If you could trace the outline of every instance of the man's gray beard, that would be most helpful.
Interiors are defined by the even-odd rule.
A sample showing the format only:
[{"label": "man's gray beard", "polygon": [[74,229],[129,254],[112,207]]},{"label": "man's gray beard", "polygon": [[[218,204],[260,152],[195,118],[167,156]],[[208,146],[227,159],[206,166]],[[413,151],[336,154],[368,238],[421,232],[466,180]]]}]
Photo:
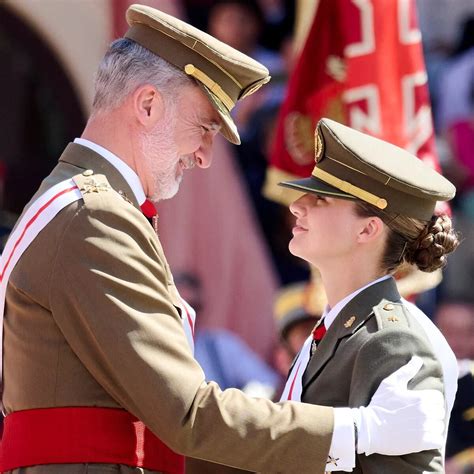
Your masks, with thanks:
[{"label": "man's gray beard", "polygon": [[[151,199],[152,201],[156,202],[173,198],[177,193],[179,191],[179,187],[183,176],[181,176],[177,178],[175,176],[175,186],[171,189],[169,189],[169,186],[162,186],[158,185],[157,188],[158,186],[159,191],[155,192]],[[168,192],[163,192],[166,190]]]},{"label": "man's gray beard", "polygon": [[177,172],[179,165],[180,156],[176,151],[176,145],[173,137],[176,118],[172,113],[165,115],[164,120],[157,126],[155,130],[142,136],[141,144],[142,148],[142,155],[150,160],[150,169],[153,179],[153,190],[150,199],[155,202],[162,200],[169,199],[176,195],[182,178],[177,176]]}]

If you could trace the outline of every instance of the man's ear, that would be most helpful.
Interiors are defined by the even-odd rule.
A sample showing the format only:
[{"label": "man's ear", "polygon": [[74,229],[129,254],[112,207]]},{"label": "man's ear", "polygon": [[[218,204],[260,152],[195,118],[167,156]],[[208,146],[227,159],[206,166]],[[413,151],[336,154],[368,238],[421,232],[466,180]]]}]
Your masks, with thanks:
[{"label": "man's ear", "polygon": [[384,223],[380,218],[375,216],[371,216],[366,218],[362,221],[363,225],[360,229],[358,234],[357,239],[359,243],[366,243],[377,240],[381,237],[384,232]]},{"label": "man's ear", "polygon": [[137,88],[132,95],[132,105],[136,118],[141,125],[147,129],[153,129],[163,116],[165,112],[165,106],[162,94],[153,86],[148,83]]}]

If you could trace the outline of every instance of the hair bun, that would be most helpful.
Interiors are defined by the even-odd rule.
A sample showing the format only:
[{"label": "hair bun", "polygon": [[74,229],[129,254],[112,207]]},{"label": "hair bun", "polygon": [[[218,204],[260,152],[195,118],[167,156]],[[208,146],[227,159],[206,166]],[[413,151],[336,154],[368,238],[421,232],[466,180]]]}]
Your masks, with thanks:
[{"label": "hair bun", "polygon": [[415,264],[421,270],[427,272],[431,272],[446,265],[447,261],[446,255],[455,250],[459,244],[458,236],[453,230],[451,220],[447,215],[441,216],[434,216],[417,239],[412,244],[408,246],[405,256],[405,260],[409,263]]}]

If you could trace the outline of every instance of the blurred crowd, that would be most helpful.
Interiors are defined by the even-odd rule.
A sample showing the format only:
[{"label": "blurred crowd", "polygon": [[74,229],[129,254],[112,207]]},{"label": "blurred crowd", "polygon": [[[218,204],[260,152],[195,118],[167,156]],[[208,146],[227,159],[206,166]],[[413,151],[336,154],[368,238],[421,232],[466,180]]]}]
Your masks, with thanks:
[{"label": "blurred crowd", "polygon": [[[292,361],[324,310],[325,302],[324,291],[305,263],[289,255],[287,248],[293,221],[287,208],[265,198],[262,193],[278,111],[285,97],[286,85],[296,58],[294,39],[295,4],[293,0],[188,0],[182,2],[183,14],[191,23],[263,63],[269,68],[272,82],[235,108],[234,115],[242,140],[242,145],[232,149],[235,161],[276,273],[280,290],[273,302],[274,312],[263,317],[274,317],[276,332],[273,349],[266,359],[256,352],[237,334],[227,327],[198,330],[196,338],[196,357],[202,365],[208,378],[217,381],[222,388],[238,387],[253,395],[277,399]],[[437,148],[443,172],[456,186],[458,191],[451,210],[463,241],[458,250],[450,257],[439,284],[429,289],[410,287],[407,291],[441,329],[459,360],[460,375],[458,392],[449,430],[447,450],[447,474],[474,473],[474,168],[474,5],[472,0],[417,0],[436,135]],[[176,284],[182,295],[198,312],[213,302],[204,298],[199,273],[190,268],[176,274]],[[0,238],[5,239],[15,219],[0,209]],[[188,472],[225,472],[224,468],[204,466],[197,464]],[[0,162],[0,179],[3,171]]]},{"label": "blurred crowd", "polygon": [[[324,310],[324,292],[310,276],[309,269],[288,254],[287,248],[292,221],[285,207],[266,199],[262,192],[278,110],[285,96],[285,86],[295,60],[293,38],[294,2],[265,0],[257,2],[239,1],[208,2],[195,0],[187,2],[189,19],[218,38],[254,57],[268,66],[273,79],[271,85],[255,95],[255,99],[243,103],[235,112],[243,144],[234,150],[260,225],[272,255],[282,288],[275,301],[273,314],[279,336],[270,360],[255,362],[256,354],[235,335],[225,330],[205,331],[198,335],[197,356],[209,376],[225,387],[237,387],[259,396],[272,393],[274,398],[278,398],[282,383],[294,357]],[[403,292],[413,299],[432,317],[444,334],[459,360],[460,375],[458,392],[449,429],[446,473],[474,473],[474,247],[473,243],[474,231],[474,5],[470,2],[442,0],[418,0],[418,6],[429,85],[438,153],[443,172],[456,185],[458,192],[451,209],[456,226],[461,234],[463,242],[457,252],[451,256],[440,280],[427,284],[425,288],[410,280]]]}]

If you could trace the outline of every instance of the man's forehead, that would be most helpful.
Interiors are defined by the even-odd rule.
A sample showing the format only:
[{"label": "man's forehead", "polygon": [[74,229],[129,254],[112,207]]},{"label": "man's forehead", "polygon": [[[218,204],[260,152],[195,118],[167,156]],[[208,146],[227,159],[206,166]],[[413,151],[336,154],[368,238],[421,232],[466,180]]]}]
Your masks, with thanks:
[{"label": "man's forehead", "polygon": [[199,85],[193,85],[193,89],[188,89],[185,99],[187,103],[187,107],[191,107],[191,112],[198,124],[199,125],[203,125],[213,130],[218,131],[222,128],[222,118],[208,97]]},{"label": "man's forehead", "polygon": [[201,109],[202,117],[209,122],[214,122],[220,125],[222,120],[215,106],[211,101],[211,100],[204,92],[200,86],[196,86],[202,99],[202,105]]}]

